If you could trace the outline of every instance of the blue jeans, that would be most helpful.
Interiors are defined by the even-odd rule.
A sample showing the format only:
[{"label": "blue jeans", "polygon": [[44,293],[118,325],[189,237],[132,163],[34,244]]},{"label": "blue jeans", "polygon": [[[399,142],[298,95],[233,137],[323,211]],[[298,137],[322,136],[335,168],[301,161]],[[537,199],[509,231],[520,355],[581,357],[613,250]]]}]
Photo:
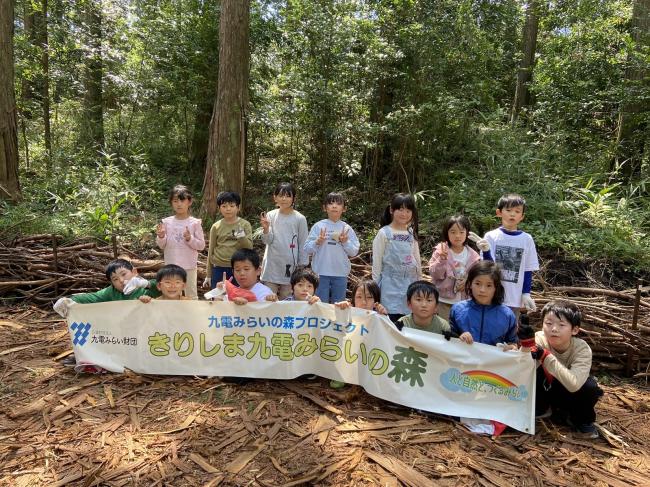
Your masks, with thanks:
[{"label": "blue jeans", "polygon": [[211,289],[215,288],[218,282],[221,282],[223,279],[223,274],[225,271],[227,280],[233,277],[232,282],[235,286],[239,286],[236,280],[233,276],[233,271],[231,267],[214,266],[212,269],[211,282]]},{"label": "blue jeans", "polygon": [[347,277],[330,276],[320,275],[319,278],[319,285],[315,293],[324,303],[333,303],[345,300],[347,288]]}]

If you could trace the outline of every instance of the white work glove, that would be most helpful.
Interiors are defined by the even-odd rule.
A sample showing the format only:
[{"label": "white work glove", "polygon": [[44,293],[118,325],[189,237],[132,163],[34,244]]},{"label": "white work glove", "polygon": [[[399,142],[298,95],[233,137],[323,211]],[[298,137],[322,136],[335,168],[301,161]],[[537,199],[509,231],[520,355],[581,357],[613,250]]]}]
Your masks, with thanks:
[{"label": "white work glove", "polygon": [[125,285],[123,291],[123,295],[128,295],[132,293],[137,289],[142,288],[149,288],[149,281],[139,276],[135,276],[129,280]]},{"label": "white work glove", "polygon": [[210,277],[206,277],[203,282],[202,285],[203,288],[210,288],[211,284],[211,279]]},{"label": "white work glove", "polygon": [[535,311],[537,310],[536,305],[534,300],[531,296],[530,293],[523,293],[521,299],[521,307],[525,308],[530,311]]},{"label": "white work glove", "polygon": [[65,297],[58,299],[53,306],[54,311],[56,311],[61,317],[66,318],[70,307],[75,303],[72,299]]},{"label": "white work glove", "polygon": [[204,298],[207,300],[211,300],[216,298],[226,293],[225,287],[215,287],[215,288],[209,291],[204,294]]},{"label": "white work glove", "polygon": [[490,246],[487,240],[483,238],[482,238],[473,232],[469,232],[468,237],[471,241],[475,242],[476,245],[481,251],[486,252],[490,251]]}]

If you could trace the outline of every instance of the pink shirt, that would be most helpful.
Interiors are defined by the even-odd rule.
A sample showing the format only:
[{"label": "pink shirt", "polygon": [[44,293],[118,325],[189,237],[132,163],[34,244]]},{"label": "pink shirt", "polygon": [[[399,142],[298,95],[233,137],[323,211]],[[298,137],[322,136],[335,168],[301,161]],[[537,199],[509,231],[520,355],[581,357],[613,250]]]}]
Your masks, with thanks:
[{"label": "pink shirt", "polygon": [[[201,220],[190,216],[188,219],[179,219],[174,216],[170,216],[162,220],[167,235],[163,238],[156,237],[156,242],[159,247],[164,250],[164,258],[165,264],[175,264],[186,269],[193,269],[197,268],[198,252],[205,248],[205,242],[203,230],[201,226]],[[187,227],[191,235],[190,241],[186,241],[183,235]]]}]

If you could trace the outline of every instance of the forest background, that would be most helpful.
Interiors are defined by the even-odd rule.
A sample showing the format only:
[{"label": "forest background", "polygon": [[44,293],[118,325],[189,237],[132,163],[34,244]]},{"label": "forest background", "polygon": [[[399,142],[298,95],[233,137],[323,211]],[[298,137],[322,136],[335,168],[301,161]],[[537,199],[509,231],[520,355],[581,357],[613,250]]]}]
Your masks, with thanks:
[{"label": "forest background", "polygon": [[[244,216],[256,226],[259,212],[272,208],[271,192],[278,181],[292,181],[298,188],[297,207],[312,223],[322,218],[321,199],[328,191],[343,190],[350,201],[345,219],[364,236],[367,250],[378,226],[378,216],[396,190],[417,194],[422,237],[437,242],[444,217],[460,212],[468,214],[478,234],[496,226],[495,203],[503,192],[520,192],[530,204],[523,225],[546,255],[606,262],[613,273],[646,275],[650,264],[650,0],[263,0],[251,0],[246,22],[250,30],[247,52],[237,54],[250,63],[245,120]],[[197,194],[194,207],[208,229],[216,215],[202,200],[219,74],[219,28],[222,5],[218,0],[2,0],[2,38],[12,40],[20,187],[7,185],[7,160],[0,161],[5,202],[1,204],[0,240],[20,234],[57,233],[71,238],[89,235],[151,245],[157,220],[171,213],[166,194],[174,183],[186,183]]]}]

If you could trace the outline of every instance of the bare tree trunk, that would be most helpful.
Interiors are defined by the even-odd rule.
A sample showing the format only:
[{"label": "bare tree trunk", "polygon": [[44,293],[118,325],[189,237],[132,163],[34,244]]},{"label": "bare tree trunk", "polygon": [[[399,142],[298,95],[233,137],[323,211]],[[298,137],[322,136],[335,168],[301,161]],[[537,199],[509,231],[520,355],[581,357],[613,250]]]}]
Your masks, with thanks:
[{"label": "bare tree trunk", "polygon": [[18,151],[16,103],[14,88],[13,28],[14,16],[13,0],[0,0],[0,199],[17,201],[21,197],[18,173]]},{"label": "bare tree trunk", "polygon": [[647,92],[649,83],[647,70],[643,69],[643,63],[634,61],[636,57],[640,55],[642,50],[650,45],[650,0],[634,0],[631,24],[631,34],[635,44],[634,52],[628,60],[628,67],[626,71],[626,90],[631,99],[621,104],[618,120],[617,143],[617,151],[611,169],[618,169],[625,180],[632,180],[640,175],[644,149],[650,140],[649,128],[647,120],[650,103],[642,100],[643,93]]},{"label": "bare tree trunk", "polygon": [[48,0],[42,0],[41,25],[40,24],[39,36],[41,52],[41,64],[42,78],[40,86],[40,90],[44,128],[44,139],[46,151],[46,160],[48,169],[51,169],[51,160],[52,146],[51,135],[50,112],[49,83],[49,52],[48,29],[47,12],[48,14]]},{"label": "bare tree trunk", "polygon": [[535,58],[539,19],[539,9],[538,0],[529,0],[526,11],[525,24],[523,29],[522,50],[522,57],[518,73],[514,100],[511,112],[511,123],[516,123],[522,108],[530,104],[530,95],[528,90],[528,86],[532,80]]},{"label": "bare tree trunk", "polygon": [[193,171],[199,171],[205,174],[206,162],[209,143],[209,127],[212,114],[214,110],[214,99],[204,98],[197,104],[191,144],[190,147],[190,164]]},{"label": "bare tree trunk", "polygon": [[250,0],[222,0],[221,6],[219,40],[219,69],[216,101],[210,125],[210,135],[203,188],[202,213],[214,218],[217,212],[216,197],[219,190],[227,190],[243,192],[246,149],[249,65],[250,60],[249,33]]},{"label": "bare tree trunk", "polygon": [[102,38],[102,5],[101,0],[86,0],[84,16],[87,31],[86,40],[86,56],[84,78],[84,119],[85,125],[82,139],[86,146],[101,150],[104,146],[102,73],[103,66],[101,48]]}]

